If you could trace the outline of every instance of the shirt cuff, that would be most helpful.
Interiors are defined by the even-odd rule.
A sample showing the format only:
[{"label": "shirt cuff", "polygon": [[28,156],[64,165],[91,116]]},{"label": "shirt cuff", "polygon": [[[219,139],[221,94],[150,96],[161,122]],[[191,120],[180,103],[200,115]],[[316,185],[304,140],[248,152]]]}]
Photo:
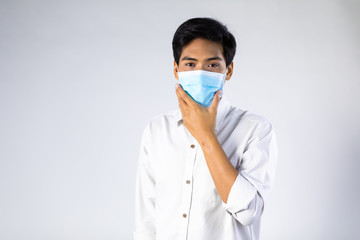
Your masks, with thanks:
[{"label": "shirt cuff", "polygon": [[240,211],[248,209],[252,201],[256,196],[257,192],[257,189],[239,173],[236,179],[231,188],[227,201],[227,203],[222,202],[223,207],[229,212],[233,214]]}]

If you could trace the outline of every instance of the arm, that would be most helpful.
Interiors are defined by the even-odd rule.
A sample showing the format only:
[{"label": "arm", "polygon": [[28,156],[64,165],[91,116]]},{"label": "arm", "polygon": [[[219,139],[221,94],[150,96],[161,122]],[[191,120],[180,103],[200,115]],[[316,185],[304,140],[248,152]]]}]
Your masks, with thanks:
[{"label": "arm", "polygon": [[206,162],[211,175],[218,192],[223,202],[227,204],[228,197],[231,189],[238,175],[238,172],[233,166],[226,155],[217,139],[216,134],[211,132],[207,135],[205,135],[199,143],[203,151]]},{"label": "arm", "polygon": [[149,141],[148,126],[144,132],[142,138],[139,156],[137,173],[136,182],[136,186],[135,207],[136,229],[134,233],[134,240],[154,240],[156,235],[155,230],[155,182],[149,162],[149,149],[148,145]]},{"label": "arm", "polygon": [[223,202],[225,209],[244,225],[248,225],[252,224],[253,220],[261,216],[264,203],[264,196],[271,185],[273,178],[273,174],[276,157],[275,135],[274,135],[270,124],[264,124],[258,125],[258,129],[254,132],[254,138],[249,143],[243,155],[242,164],[238,170],[233,167],[222,148],[215,135],[215,126],[217,106],[219,101],[219,92],[216,93],[212,104],[209,108],[204,108],[195,102],[178,86],[176,90],[179,102],[179,107],[182,113],[184,124],[201,146],[211,175],[218,192]]}]

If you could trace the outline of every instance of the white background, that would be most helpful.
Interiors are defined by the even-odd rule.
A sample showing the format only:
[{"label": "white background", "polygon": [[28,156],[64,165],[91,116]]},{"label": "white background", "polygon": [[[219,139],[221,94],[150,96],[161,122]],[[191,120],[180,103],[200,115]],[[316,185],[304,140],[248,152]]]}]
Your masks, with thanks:
[{"label": "white background", "polygon": [[134,226],[134,189],[138,152],[142,130],[152,117],[178,107],[174,91],[173,62],[171,43],[176,28],[188,18],[203,16],[214,17],[226,24],[238,41],[234,77],[225,85],[224,92],[233,104],[269,118],[274,126],[278,137],[279,157],[275,185],[263,216],[262,240],[295,239],[359,239],[360,193],[360,124],[360,2],[355,0],[269,1],[190,1],[8,1],[0,0],[0,239],[131,239]]}]

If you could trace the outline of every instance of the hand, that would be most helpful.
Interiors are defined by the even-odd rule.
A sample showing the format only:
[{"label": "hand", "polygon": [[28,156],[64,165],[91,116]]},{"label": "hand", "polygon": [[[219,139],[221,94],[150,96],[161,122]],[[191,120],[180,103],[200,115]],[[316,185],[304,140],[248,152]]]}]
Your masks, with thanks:
[{"label": "hand", "polygon": [[212,103],[208,108],[204,107],[194,101],[182,88],[179,84],[176,84],[176,93],[178,100],[179,104],[179,108],[182,114],[183,122],[185,126],[191,134],[201,145],[210,137],[216,137],[215,132],[216,121],[217,109],[220,99],[220,94],[221,90],[217,91],[214,96]]}]

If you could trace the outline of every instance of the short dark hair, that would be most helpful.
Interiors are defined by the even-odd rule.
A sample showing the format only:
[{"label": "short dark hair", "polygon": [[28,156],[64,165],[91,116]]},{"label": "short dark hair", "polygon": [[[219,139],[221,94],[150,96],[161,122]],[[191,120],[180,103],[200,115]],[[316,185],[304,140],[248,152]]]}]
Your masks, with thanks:
[{"label": "short dark hair", "polygon": [[218,21],[214,19],[210,18],[193,18],[186,21],[179,26],[174,35],[172,43],[173,54],[175,62],[179,65],[179,59],[185,46],[195,39],[200,38],[206,39],[215,42],[221,43],[223,48],[223,52],[226,62],[227,67],[232,61],[234,57],[236,50],[236,41],[234,36],[230,33],[225,25]]}]

